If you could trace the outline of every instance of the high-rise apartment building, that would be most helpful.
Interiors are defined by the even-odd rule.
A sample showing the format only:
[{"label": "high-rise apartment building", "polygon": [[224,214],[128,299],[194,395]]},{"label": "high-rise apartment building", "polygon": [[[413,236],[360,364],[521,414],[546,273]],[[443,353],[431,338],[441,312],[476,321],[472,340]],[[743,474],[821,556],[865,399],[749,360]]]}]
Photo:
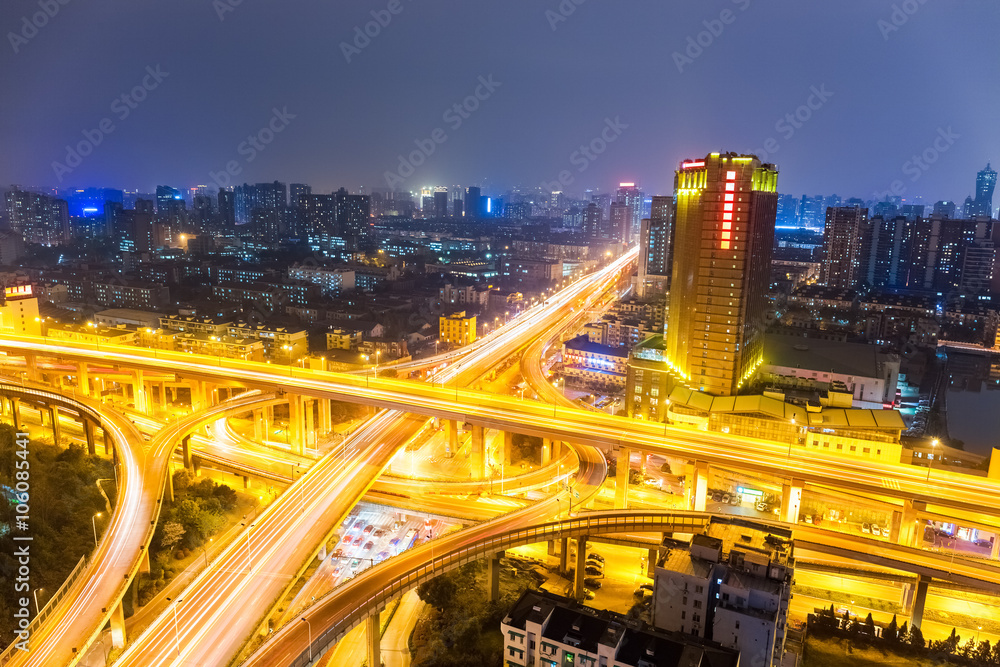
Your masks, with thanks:
[{"label": "high-rise apartment building", "polygon": [[966,213],[966,217],[970,218],[977,217],[992,217],[993,209],[992,205],[994,192],[997,180],[997,172],[991,169],[989,162],[985,169],[977,173],[976,186],[976,195],[974,200],[971,200]]},{"label": "high-rise apartment building", "polygon": [[312,194],[312,189],[310,185],[295,183],[289,184],[289,206],[293,208],[299,208],[300,204],[300,197],[306,195]]},{"label": "high-rise apartment building", "polygon": [[443,219],[448,217],[448,204],[449,194],[447,188],[440,187],[435,189],[434,194],[434,214],[436,218]]},{"label": "high-rise apartment building", "polygon": [[342,236],[359,238],[368,236],[372,228],[371,211],[371,203],[369,195],[353,195],[348,193],[346,189],[341,188],[335,193],[336,203],[336,217],[338,232]]},{"label": "high-rise apartment building", "polygon": [[640,236],[640,251],[637,284],[637,295],[644,297],[652,293],[662,294],[669,291],[672,268],[672,250],[674,219],[674,202],[672,196],[653,196],[650,217],[642,221]]},{"label": "high-rise apartment building", "polygon": [[674,256],[666,335],[666,361],[673,371],[694,388],[716,395],[734,395],[761,363],[777,199],[777,170],[773,165],[761,163],[755,156],[713,153],[700,160],[685,160],[675,174],[676,207],[673,251]]},{"label": "high-rise apartment building", "polygon": [[597,203],[591,202],[583,212],[583,230],[586,237],[592,239],[599,238],[602,229],[604,226],[603,217],[603,211]]},{"label": "high-rise apartment building", "polygon": [[33,192],[25,191],[14,186],[6,195],[7,218],[11,229],[22,237],[24,242],[51,246],[69,242],[70,235],[68,203],[64,200]]},{"label": "high-rise apartment building", "polygon": [[611,204],[611,209],[609,223],[599,234],[600,240],[622,243],[628,243],[631,236],[631,228],[633,217],[633,211],[632,206],[620,202],[616,202]]},{"label": "high-rise apartment building", "polygon": [[634,183],[620,183],[616,198],[617,203],[626,205],[630,207],[632,215],[628,228],[627,233],[622,239],[625,242],[630,243],[632,239],[636,238],[640,231],[642,216],[644,199],[644,195]]},{"label": "high-rise apartment building", "polygon": [[822,270],[822,280],[827,286],[852,289],[862,281],[862,243],[868,232],[868,208],[852,207],[827,208],[824,232],[824,260]]}]

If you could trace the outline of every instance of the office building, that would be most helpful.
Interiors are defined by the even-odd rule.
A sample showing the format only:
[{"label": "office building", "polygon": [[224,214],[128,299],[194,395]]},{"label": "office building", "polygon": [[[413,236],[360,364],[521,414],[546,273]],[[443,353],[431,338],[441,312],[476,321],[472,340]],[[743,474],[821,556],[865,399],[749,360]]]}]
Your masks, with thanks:
[{"label": "office building", "polygon": [[951,201],[943,200],[935,203],[933,207],[932,217],[938,217],[946,219],[956,219],[957,205]]},{"label": "office building", "polygon": [[984,217],[992,218],[993,210],[993,197],[997,179],[997,172],[991,169],[989,162],[985,169],[977,173],[975,198],[967,201],[966,218]]},{"label": "office building", "polygon": [[293,208],[300,208],[300,198],[303,196],[312,194],[312,189],[310,185],[295,183],[289,184],[289,206]]},{"label": "office building", "polygon": [[223,226],[226,230],[231,230],[235,225],[235,204],[233,191],[222,188],[218,194],[218,206],[220,221]]},{"label": "office building", "polygon": [[862,246],[863,238],[867,237],[868,225],[868,209],[859,207],[827,208],[824,231],[824,258],[821,280],[829,287],[855,288],[862,281]]},{"label": "office building", "polygon": [[436,218],[443,219],[448,217],[448,202],[449,194],[447,188],[436,188],[434,192],[434,214]]},{"label": "office building", "polygon": [[741,662],[739,651],[681,633],[666,633],[649,628],[642,623],[612,612],[594,610],[569,599],[543,591],[526,590],[501,623],[504,667],[736,667],[741,664],[754,664]]},{"label": "office building", "polygon": [[467,187],[464,205],[465,218],[477,219],[482,217],[482,200],[481,189],[478,187]]},{"label": "office building", "polygon": [[0,303],[0,333],[16,335],[41,336],[43,331],[39,314],[38,298],[34,293],[32,284],[23,284],[5,287],[3,293],[3,299]]},{"label": "office building", "polygon": [[763,164],[754,156],[712,153],[701,160],[686,160],[675,173],[676,202],[673,253],[674,257],[666,332],[667,351],[666,362],[677,375],[692,386],[715,395],[736,394],[761,363],[762,339],[766,316],[777,200],[776,186],[778,173],[773,165]]},{"label": "office building", "polygon": [[590,239],[596,239],[600,237],[601,232],[604,227],[604,217],[602,209],[597,203],[592,202],[584,209],[582,221],[584,235]]},{"label": "office building", "polygon": [[610,215],[607,226],[601,229],[598,235],[598,240],[613,243],[628,243],[631,237],[631,228],[633,216],[633,210],[631,206],[618,202],[613,202],[610,208]]},{"label": "office building", "polygon": [[634,183],[620,183],[616,196],[616,202],[623,205],[630,207],[631,213],[631,218],[628,223],[626,234],[622,237],[622,241],[629,242],[639,234],[644,206],[644,195]]},{"label": "office building", "polygon": [[739,652],[741,664],[779,666],[783,658],[791,584],[794,572],[794,549],[790,530],[758,524],[746,519],[713,517],[704,534],[695,534],[688,542],[665,537],[662,544],[665,551],[657,560],[654,579],[653,626],[659,630],[677,632],[711,641]]}]

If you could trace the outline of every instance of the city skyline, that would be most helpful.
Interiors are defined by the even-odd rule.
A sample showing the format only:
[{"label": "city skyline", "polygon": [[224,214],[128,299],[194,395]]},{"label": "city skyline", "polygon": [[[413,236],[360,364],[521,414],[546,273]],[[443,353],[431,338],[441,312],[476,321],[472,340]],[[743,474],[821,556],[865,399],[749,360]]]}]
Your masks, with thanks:
[{"label": "city skyline", "polygon": [[[386,188],[386,173],[398,173],[410,191],[429,184],[463,182],[493,190],[551,182],[568,170],[573,180],[567,192],[634,180],[649,192],[666,191],[678,157],[724,149],[756,154],[783,171],[786,192],[837,192],[868,198],[899,183],[905,197],[962,201],[975,190],[965,171],[996,160],[1000,134],[988,117],[998,100],[996,91],[970,82],[997,79],[997,63],[984,50],[996,21],[985,3],[970,3],[961,15],[931,4],[916,4],[911,14],[892,4],[856,3],[802,14],[788,2],[760,6],[741,0],[710,7],[667,8],[648,1],[629,12],[607,13],[595,5],[568,3],[574,11],[516,1],[499,7],[400,6],[398,13],[362,4],[338,10],[310,9],[312,20],[303,26],[297,6],[269,8],[223,2],[187,9],[141,8],[84,12],[68,4],[39,29],[30,24],[34,3],[12,4],[0,9],[0,25],[8,25],[6,87],[20,90],[0,136],[8,150],[0,170],[0,182],[30,186],[119,184],[130,189],[145,183],[212,184],[212,174],[232,176],[234,183],[270,181],[276,175],[326,191]],[[935,97],[965,99],[959,108],[908,103],[906,127],[895,124],[898,106],[879,100],[919,99],[932,85]],[[759,48],[767,34],[768,96],[760,96],[757,59],[742,55]],[[877,66],[853,57],[833,58],[845,36],[853,37]],[[102,75],[96,80],[62,72],[71,55]],[[95,144],[74,168],[65,148],[88,140]],[[316,85],[316,75],[288,76],[318,64],[330,73],[331,85]],[[193,34],[190,50],[171,52],[167,35]],[[732,95],[756,100],[736,115],[725,103]],[[85,36],[114,30],[113,46],[96,46]],[[499,60],[513,34],[524,53]],[[953,48],[928,53],[925,44],[951,39]],[[263,59],[255,44],[283,43]],[[362,99],[345,93],[376,79]],[[447,47],[428,49],[426,45],[457,34]],[[602,89],[632,91],[627,95],[602,93]],[[118,48],[128,49],[131,58],[117,58]]]}]

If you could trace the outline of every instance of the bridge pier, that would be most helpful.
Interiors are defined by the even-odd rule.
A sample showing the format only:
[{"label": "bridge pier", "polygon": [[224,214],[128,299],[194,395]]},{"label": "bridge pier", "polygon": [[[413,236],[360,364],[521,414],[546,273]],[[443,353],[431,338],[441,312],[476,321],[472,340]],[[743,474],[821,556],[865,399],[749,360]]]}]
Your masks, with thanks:
[{"label": "bridge pier", "polygon": [[144,413],[148,413],[148,401],[144,379],[144,372],[140,369],[136,369],[133,373],[132,389],[134,405],[136,410]]},{"label": "bridge pier", "polygon": [[577,548],[575,569],[574,576],[574,598],[581,600],[585,599],[584,589],[584,585],[587,544],[587,536],[582,535],[577,538]]},{"label": "bridge pier", "polygon": [[1000,534],[995,533],[992,541],[991,552],[991,559],[996,560],[1000,559]]},{"label": "bridge pier", "polygon": [[486,478],[486,462],[487,458],[485,454],[485,434],[483,426],[473,425],[471,435],[470,462],[471,471],[474,478]]},{"label": "bridge pier", "polygon": [[[914,547],[919,545],[923,536],[919,513],[926,510],[926,502],[908,500],[903,503],[899,518],[898,533],[896,526],[896,511],[893,516],[893,525],[890,532],[890,538],[895,537],[895,541],[900,545]],[[893,533],[897,533],[894,537]]]},{"label": "bridge pier", "polygon": [[199,380],[195,380],[190,383],[191,405],[192,411],[200,411],[207,408],[206,386],[204,381]]},{"label": "bridge pier", "polygon": [[542,446],[540,456],[540,465],[543,466],[547,465],[552,459],[552,441],[547,438],[542,438]]},{"label": "bridge pier", "polygon": [[501,558],[505,555],[505,551],[498,551],[489,558],[488,563],[489,593],[489,602],[497,601],[500,597],[499,588],[501,562]]},{"label": "bridge pier", "polygon": [[20,400],[15,397],[9,398],[10,413],[15,431],[21,431],[20,404]]},{"label": "bridge pier", "polygon": [[311,400],[303,400],[304,432],[304,444],[306,447],[311,446],[315,446],[316,442],[316,437],[314,425],[314,409],[315,401]]},{"label": "bridge pier", "polygon": [[262,422],[263,438],[262,442],[267,442],[272,433],[272,426],[274,422],[274,411],[273,406],[268,406],[262,409]]},{"label": "bridge pier", "polygon": [[94,429],[94,422],[86,417],[82,417],[81,420],[87,444],[88,452],[91,456],[96,455],[96,449]]},{"label": "bridge pier", "polygon": [[126,643],[126,630],[124,617],[123,602],[118,602],[112,612],[110,620],[112,643],[113,648],[119,649],[124,647]]},{"label": "bridge pier", "polygon": [[560,547],[560,555],[559,572],[564,575],[568,569],[569,539],[564,537],[565,538],[561,538]]},{"label": "bridge pier", "polygon": [[511,465],[513,462],[512,451],[513,453],[513,433],[509,431],[504,431],[503,436],[504,440],[503,445],[503,460],[505,465]]},{"label": "bridge pier", "polygon": [[917,582],[913,591],[909,607],[910,623],[912,627],[920,627],[925,605],[927,592],[930,584],[931,578],[925,575],[918,575]]},{"label": "bridge pier", "polygon": [[622,446],[619,450],[617,461],[615,492],[615,509],[627,509],[628,505],[628,486],[631,450]]},{"label": "bridge pier", "polygon": [[458,423],[454,420],[446,420],[446,427],[448,439],[448,446],[447,455],[451,457],[455,456],[459,447],[458,428]]},{"label": "bridge pier", "polygon": [[288,427],[289,439],[289,443],[293,452],[300,455],[304,454],[304,401],[301,395],[291,395],[289,398],[289,422]]},{"label": "bridge pier", "polygon": [[260,409],[254,409],[251,416],[253,422],[254,430],[254,440],[259,443],[263,441],[263,411]]},{"label": "bridge pier", "polygon": [[51,424],[53,440],[54,444],[58,447],[61,440],[61,432],[59,420],[59,414],[58,407],[54,405],[50,405],[48,408],[48,412]]},{"label": "bridge pier", "polygon": [[709,463],[701,461],[696,461],[694,465],[694,473],[691,491],[693,495],[694,510],[699,511],[705,511],[707,507],[707,496],[709,476]]},{"label": "bridge pier", "polygon": [[380,636],[380,614],[377,612],[366,618],[366,626],[367,664],[371,667],[381,667]]},{"label": "bridge pier", "polygon": [[168,499],[171,503],[175,502],[175,497],[173,479],[173,472],[172,466],[168,460],[167,469],[166,490]]},{"label": "bridge pier", "polygon": [[653,578],[655,574],[655,570],[658,559],[658,549],[650,548],[648,552],[647,560],[646,577]]},{"label": "bridge pier", "polygon": [[325,435],[330,433],[333,429],[332,425],[331,404],[331,400],[329,399],[322,398],[318,400],[319,424],[319,432]]},{"label": "bridge pier", "polygon": [[192,459],[190,452],[190,436],[184,436],[181,441],[183,463],[185,468],[190,470],[193,469]]},{"label": "bridge pier", "polygon": [[26,375],[29,381],[38,382],[40,378],[37,366],[37,356],[33,354],[27,354],[23,357],[25,358]]},{"label": "bridge pier", "polygon": [[783,484],[782,489],[781,514],[781,519],[788,523],[797,524],[801,505],[803,485],[803,481],[791,480],[790,484]]},{"label": "bridge pier", "polygon": [[91,396],[90,386],[90,382],[88,366],[84,361],[77,364],[77,388],[82,396]]},{"label": "bridge pier", "polygon": [[643,450],[640,454],[640,462],[639,471],[641,475],[645,478],[648,461],[649,454]]}]

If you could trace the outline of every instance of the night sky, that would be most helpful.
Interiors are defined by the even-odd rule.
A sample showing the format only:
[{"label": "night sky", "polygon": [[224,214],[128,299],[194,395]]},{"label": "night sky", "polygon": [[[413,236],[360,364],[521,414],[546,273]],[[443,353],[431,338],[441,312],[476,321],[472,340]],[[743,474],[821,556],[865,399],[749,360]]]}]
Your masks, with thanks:
[{"label": "night sky", "polygon": [[[1000,7],[995,0],[841,0],[833,3],[804,0],[514,0],[393,0],[313,2],[302,0],[131,0],[125,1],[41,0],[59,9],[35,35],[21,20],[40,11],[38,0],[6,0],[0,8],[2,105],[0,183],[30,186],[106,186],[150,191],[157,183],[183,187],[214,183],[210,175],[236,165],[234,183],[274,180],[310,183],[316,192],[386,188],[385,172],[399,169],[399,157],[430,141],[435,151],[397,188],[412,190],[431,185],[483,185],[490,192],[554,181],[564,169],[573,176],[567,191],[610,190],[621,180],[636,181],[649,193],[670,193],[677,161],[719,150],[763,152],[781,168],[781,192],[873,197],[899,180],[905,197],[964,200],[988,159],[1000,167]],[[84,130],[101,143],[59,182],[52,162],[67,163],[66,146],[85,141]],[[373,21],[372,10],[391,20],[363,49],[355,48],[355,29]],[[241,143],[273,122],[280,130],[261,152]],[[467,118],[446,111],[478,90],[484,98]],[[594,160],[573,152],[602,136],[615,138]],[[145,81],[142,102],[120,99]],[[937,161],[922,166],[907,162],[924,152]],[[777,123],[797,110],[809,120]]]}]

